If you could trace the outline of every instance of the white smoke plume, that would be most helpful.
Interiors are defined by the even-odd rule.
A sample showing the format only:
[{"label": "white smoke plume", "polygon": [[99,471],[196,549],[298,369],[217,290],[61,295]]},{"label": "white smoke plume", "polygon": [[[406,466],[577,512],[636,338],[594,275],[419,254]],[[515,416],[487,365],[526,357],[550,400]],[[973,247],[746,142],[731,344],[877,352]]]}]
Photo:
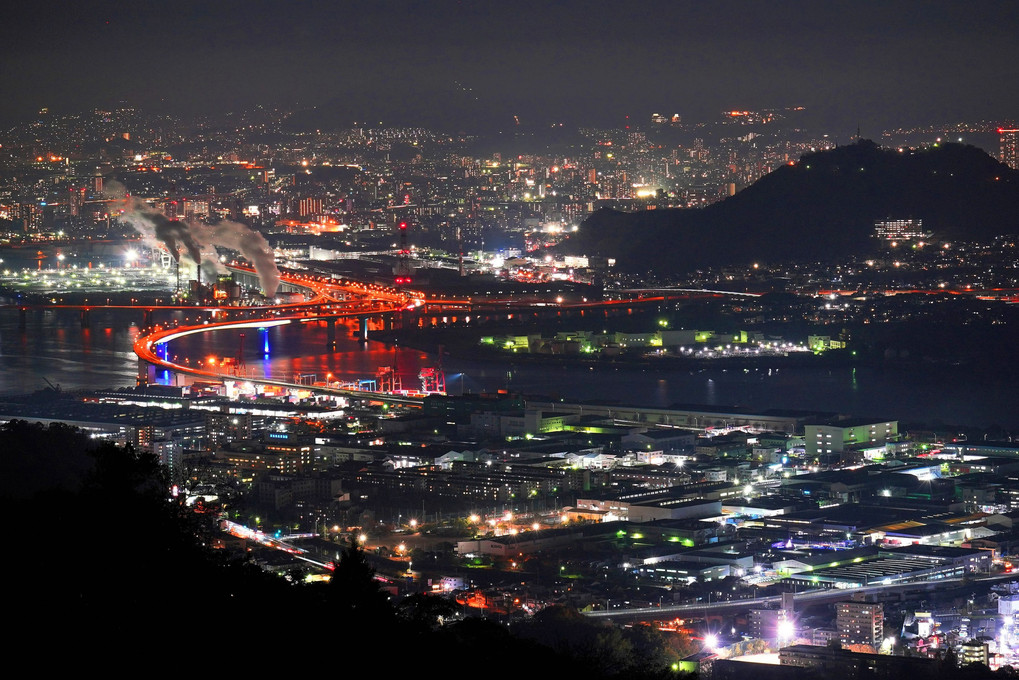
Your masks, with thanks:
[{"label": "white smoke plume", "polygon": [[271,248],[261,234],[240,223],[224,220],[212,225],[202,223],[171,220],[141,200],[128,194],[122,185],[114,182],[107,182],[105,193],[119,201],[124,212],[119,219],[129,224],[152,246],[162,242],[174,259],[179,261],[179,248],[183,249],[197,266],[210,265],[219,270],[219,264],[214,255],[204,259],[203,250],[207,247],[220,246],[238,251],[251,262],[257,274],[264,293],[268,298],[276,294],[280,281],[280,274]]},{"label": "white smoke plume", "polygon": [[227,220],[211,225],[195,222],[190,224],[190,234],[202,245],[216,245],[239,251],[247,259],[251,262],[257,274],[265,295],[272,298],[280,284],[280,276],[272,250],[262,235],[243,224]]}]

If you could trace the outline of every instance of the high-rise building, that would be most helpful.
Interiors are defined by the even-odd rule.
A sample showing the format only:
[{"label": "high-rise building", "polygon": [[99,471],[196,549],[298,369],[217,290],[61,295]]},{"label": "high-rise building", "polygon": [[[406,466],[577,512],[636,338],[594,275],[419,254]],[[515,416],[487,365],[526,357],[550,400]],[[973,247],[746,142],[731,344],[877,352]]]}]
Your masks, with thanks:
[{"label": "high-rise building", "polygon": [[779,623],[784,619],[782,610],[778,609],[751,609],[747,617],[748,625],[748,633],[751,637],[759,639],[773,640],[778,637]]},{"label": "high-rise building", "polygon": [[183,199],[184,208],[183,213],[186,221],[190,221],[204,219],[209,216],[210,208],[210,202],[201,198],[191,198],[189,199]]},{"label": "high-rise building", "polygon": [[1019,129],[1011,129],[999,128],[1000,142],[1000,161],[1015,170],[1019,170]]},{"label": "high-rise building", "polygon": [[209,450],[217,450],[228,442],[240,439],[249,439],[253,436],[254,418],[250,413],[245,414],[222,412],[212,412],[205,415],[205,431]]},{"label": "high-rise building", "polygon": [[167,218],[171,220],[177,220],[179,215],[178,206],[178,200],[168,200],[163,203],[162,211]]},{"label": "high-rise building", "polygon": [[749,612],[748,619],[748,631],[751,637],[787,643],[796,635],[795,624],[794,593],[782,593],[781,609],[754,609]]},{"label": "high-rise building", "polygon": [[85,188],[79,188],[73,187],[70,189],[69,202],[70,215],[73,217],[79,217],[84,200]]},{"label": "high-rise building", "polygon": [[879,603],[873,603],[853,601],[845,601],[836,604],[836,626],[841,644],[863,644],[878,647],[883,639],[883,605]]},{"label": "high-rise building", "polygon": [[920,240],[930,238],[932,234],[923,228],[923,221],[919,219],[888,219],[874,222],[874,232],[876,237],[881,240],[890,242]]},{"label": "high-rise building", "polygon": [[298,209],[300,217],[316,216],[322,213],[323,203],[322,199],[313,197],[300,198]]}]

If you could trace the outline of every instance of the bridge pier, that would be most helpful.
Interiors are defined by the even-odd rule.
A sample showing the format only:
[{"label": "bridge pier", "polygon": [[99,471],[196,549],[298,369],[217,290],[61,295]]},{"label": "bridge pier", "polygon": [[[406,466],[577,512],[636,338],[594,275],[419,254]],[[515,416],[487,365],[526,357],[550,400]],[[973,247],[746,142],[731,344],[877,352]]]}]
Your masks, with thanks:
[{"label": "bridge pier", "polygon": [[27,307],[19,307],[19,320],[18,324],[19,330],[26,331],[27,323]]},{"label": "bridge pier", "polygon": [[136,385],[141,386],[156,383],[155,374],[155,367],[144,360],[139,358],[138,363],[138,371],[136,379]]},{"label": "bridge pier", "polygon": [[369,317],[363,316],[358,318],[358,322],[357,333],[358,339],[366,341],[368,338],[368,329]]},{"label": "bridge pier", "polygon": [[143,321],[143,327],[150,328],[153,326],[153,309],[147,309],[144,314]]},{"label": "bridge pier", "polygon": [[80,324],[81,328],[88,328],[90,324],[90,309],[82,309],[79,313]]},{"label": "bridge pier", "polygon": [[327,351],[336,351],[336,324],[339,318],[326,318],[325,320],[327,333],[326,346]]}]

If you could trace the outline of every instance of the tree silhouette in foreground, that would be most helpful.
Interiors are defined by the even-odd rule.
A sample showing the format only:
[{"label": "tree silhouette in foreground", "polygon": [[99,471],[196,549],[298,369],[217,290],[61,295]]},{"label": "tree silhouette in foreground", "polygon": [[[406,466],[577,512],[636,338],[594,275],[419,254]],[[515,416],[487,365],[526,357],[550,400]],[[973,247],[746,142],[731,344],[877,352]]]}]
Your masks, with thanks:
[{"label": "tree silhouette in foreground", "polygon": [[458,608],[452,600],[443,597],[418,593],[407,596],[400,601],[396,608],[396,612],[401,621],[412,630],[419,633],[424,633],[438,630],[446,620],[451,619],[457,612]]},{"label": "tree silhouette in foreground", "polygon": [[592,620],[567,607],[554,606],[541,611],[532,618],[515,626],[514,633],[521,638],[533,641],[550,648],[559,656],[571,660],[571,668],[591,677],[653,678],[667,675],[674,678],[677,674],[670,668],[688,650],[682,649],[681,637],[668,638],[660,631],[645,625],[635,625],[630,628],[622,628]]},{"label": "tree silhouette in foreground", "polygon": [[356,536],[352,536],[349,544],[345,548],[335,566],[330,582],[330,603],[335,616],[345,621],[360,624],[368,624],[390,622],[394,617],[394,610],[390,602],[389,597],[375,577],[376,573],[374,568],[369,562],[363,548],[359,543]]}]

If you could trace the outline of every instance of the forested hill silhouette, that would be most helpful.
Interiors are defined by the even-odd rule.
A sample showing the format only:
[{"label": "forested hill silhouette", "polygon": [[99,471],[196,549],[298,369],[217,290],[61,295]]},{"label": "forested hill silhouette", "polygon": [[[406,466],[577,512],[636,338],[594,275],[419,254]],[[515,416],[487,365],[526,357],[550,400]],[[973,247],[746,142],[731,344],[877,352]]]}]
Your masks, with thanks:
[{"label": "forested hill silhouette", "polygon": [[975,147],[959,144],[941,144],[929,148],[901,151],[883,148],[866,139],[851,145],[803,156],[797,163],[779,168],[730,198],[702,209],[674,209],[624,213],[606,209],[593,213],[564,247],[570,253],[615,257],[621,271],[680,273],[701,267],[745,263],[827,259],[874,248],[873,225],[876,219],[922,219],[924,227],[943,239],[988,239],[998,235],[1019,233],[1019,174]]}]

